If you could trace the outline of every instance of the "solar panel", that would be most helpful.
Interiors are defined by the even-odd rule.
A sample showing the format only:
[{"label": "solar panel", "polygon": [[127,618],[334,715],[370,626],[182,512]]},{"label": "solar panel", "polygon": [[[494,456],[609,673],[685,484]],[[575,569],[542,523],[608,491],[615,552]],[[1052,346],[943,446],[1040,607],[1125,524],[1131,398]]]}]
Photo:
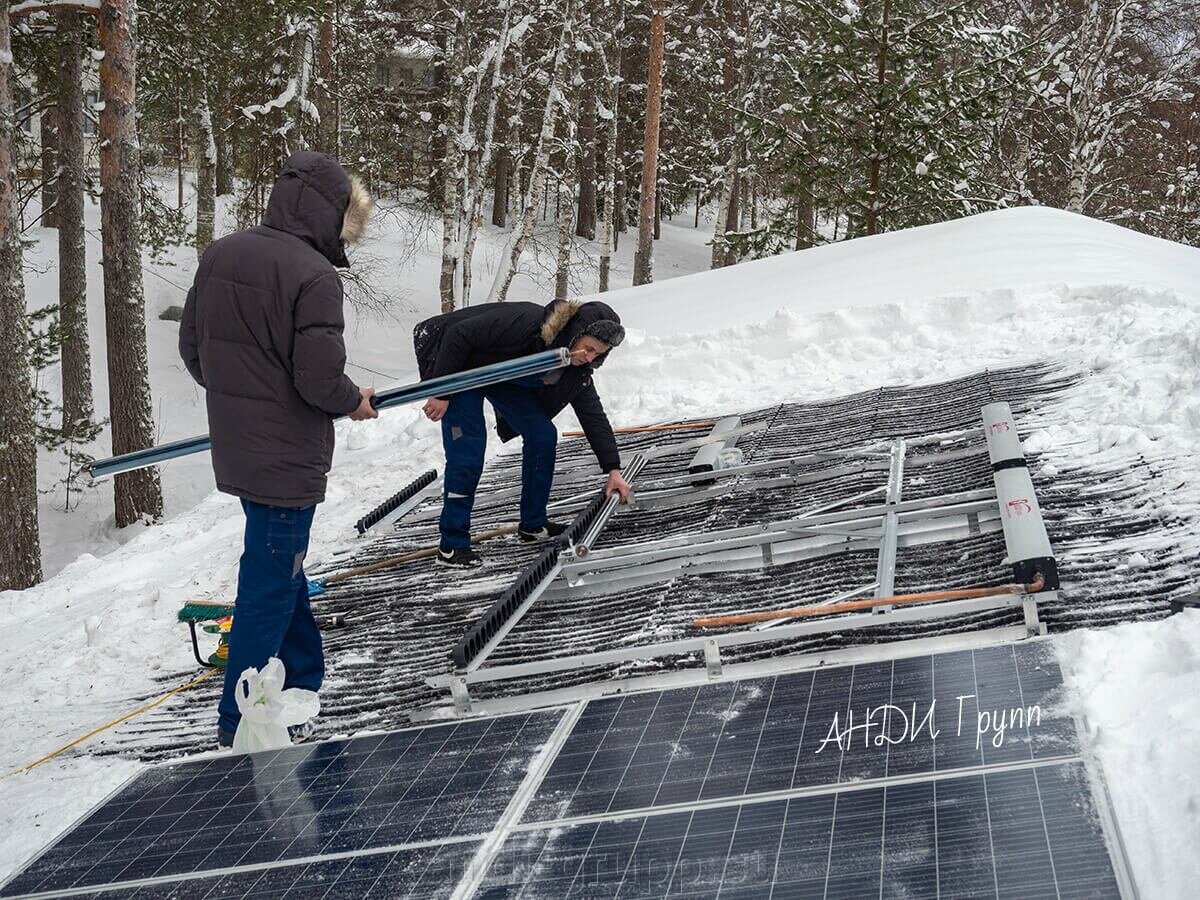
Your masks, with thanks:
[{"label": "solar panel", "polygon": [[590,701],[525,814],[524,822],[544,821],[902,775],[913,775],[1077,754],[1074,725],[1055,701],[1062,677],[1051,651],[1046,646],[1003,646],[903,659]]},{"label": "solar panel", "polygon": [[1050,645],[1036,642],[589,700],[563,710],[472,720],[244,757],[220,757],[148,770],[95,811],[0,892],[60,892],[97,898],[445,897],[459,889],[483,898],[633,897],[814,898],[994,896],[1023,897],[1120,896],[1119,873],[1110,859],[1072,721],[1058,702],[1063,681]]},{"label": "solar panel", "polygon": [[485,879],[478,897],[656,897],[660,896],[810,898],[1006,896],[1023,898],[1120,895],[1081,763],[1059,763],[1007,772],[941,777],[924,781],[750,803],[746,802],[520,831],[508,839]]},{"label": "solar panel", "polygon": [[525,776],[526,766],[559,722],[560,710],[411,729],[383,735],[294,747],[250,756],[226,756],[148,770],[83,821],[3,889],[2,896],[190,874],[204,871],[489,833]]},{"label": "solar panel", "polygon": [[95,894],[96,900],[214,900],[285,898],[359,898],[432,900],[449,897],[481,843],[476,840],[450,843],[417,850],[378,852],[346,858],[326,859],[309,863],[239,871]]}]

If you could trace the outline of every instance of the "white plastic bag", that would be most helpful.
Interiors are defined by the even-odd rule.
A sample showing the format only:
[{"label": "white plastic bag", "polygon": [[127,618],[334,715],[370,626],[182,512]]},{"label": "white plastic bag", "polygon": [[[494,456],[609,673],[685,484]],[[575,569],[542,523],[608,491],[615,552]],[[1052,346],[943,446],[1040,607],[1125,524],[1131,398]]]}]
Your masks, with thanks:
[{"label": "white plastic bag", "polygon": [[282,748],[292,744],[286,727],[304,722],[318,714],[320,705],[316,692],[295,688],[284,690],[285,670],[281,661],[273,656],[260,672],[252,667],[241,673],[235,694],[237,704],[242,717],[234,737],[232,748],[235,753],[251,753]]}]

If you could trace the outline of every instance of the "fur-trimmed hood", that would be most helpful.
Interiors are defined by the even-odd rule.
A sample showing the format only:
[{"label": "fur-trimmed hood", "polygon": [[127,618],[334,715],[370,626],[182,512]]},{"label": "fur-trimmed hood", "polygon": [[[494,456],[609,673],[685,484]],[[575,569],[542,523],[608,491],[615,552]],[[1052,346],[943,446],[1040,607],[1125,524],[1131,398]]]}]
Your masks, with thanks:
[{"label": "fur-trimmed hood", "polygon": [[[599,301],[581,303],[577,301],[555,300],[545,306],[545,315],[541,328],[541,338],[547,348],[570,347],[585,329],[596,321],[605,320],[621,323],[618,314],[608,305]],[[602,365],[612,349],[595,358],[591,364],[592,369]]]},{"label": "fur-trimmed hood", "polygon": [[363,237],[374,207],[374,202],[366,188],[358,177],[351,175],[350,180],[350,197],[344,214],[341,235],[341,239],[347,243],[352,244],[359,242]]},{"label": "fur-trimmed hood", "polygon": [[272,190],[263,224],[268,227],[293,234],[311,245],[338,268],[349,267],[343,243],[361,238],[371,213],[371,199],[362,184],[350,177],[336,160],[325,154],[303,151],[290,155]]}]

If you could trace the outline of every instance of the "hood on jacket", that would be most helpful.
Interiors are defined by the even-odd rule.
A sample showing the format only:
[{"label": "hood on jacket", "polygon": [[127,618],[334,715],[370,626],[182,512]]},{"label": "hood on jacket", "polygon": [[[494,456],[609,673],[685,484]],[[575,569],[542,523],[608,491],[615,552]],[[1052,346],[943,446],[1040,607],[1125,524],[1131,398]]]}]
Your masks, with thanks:
[{"label": "hood on jacket", "polygon": [[345,243],[361,239],[372,210],[371,198],[358,179],[349,176],[338,162],[325,154],[303,151],[290,155],[273,187],[263,221],[265,226],[289,233],[309,243],[335,266],[346,269],[349,265],[345,252]]},{"label": "hood on jacket", "polygon": [[[582,303],[576,301],[556,300],[545,306],[545,315],[541,330],[541,337],[547,348],[565,347],[569,348],[593,322],[605,320],[621,323],[618,314],[608,305],[600,301],[593,301]],[[595,358],[590,365],[593,369],[601,366],[611,351],[611,349]]]}]

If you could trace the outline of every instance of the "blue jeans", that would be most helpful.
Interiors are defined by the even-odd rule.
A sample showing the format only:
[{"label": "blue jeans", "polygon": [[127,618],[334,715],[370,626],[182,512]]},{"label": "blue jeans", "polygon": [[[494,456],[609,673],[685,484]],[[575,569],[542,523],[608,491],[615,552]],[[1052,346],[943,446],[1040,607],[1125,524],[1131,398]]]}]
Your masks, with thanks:
[{"label": "blue jeans", "polygon": [[482,473],[487,438],[483,410],[484,397],[523,440],[522,469],[522,488],[520,506],[521,524],[531,528],[541,527],[547,523],[547,505],[552,485],[556,455],[557,431],[549,416],[542,408],[533,389],[508,383],[496,385],[452,395],[441,425],[446,461],[442,512],[440,522],[441,545],[445,550],[470,547],[470,522],[476,489]]},{"label": "blue jeans", "polygon": [[241,718],[234,694],[242,672],[249,666],[260,670],[273,655],[280,659],[286,670],[285,688],[297,687],[317,692],[323,680],[324,664],[321,636],[309,604],[307,581],[303,568],[315,506],[301,509],[268,506],[242,499],[246,520],[244,547],[239,566],[237,595],[222,697],[219,706],[219,727],[234,733]]}]

